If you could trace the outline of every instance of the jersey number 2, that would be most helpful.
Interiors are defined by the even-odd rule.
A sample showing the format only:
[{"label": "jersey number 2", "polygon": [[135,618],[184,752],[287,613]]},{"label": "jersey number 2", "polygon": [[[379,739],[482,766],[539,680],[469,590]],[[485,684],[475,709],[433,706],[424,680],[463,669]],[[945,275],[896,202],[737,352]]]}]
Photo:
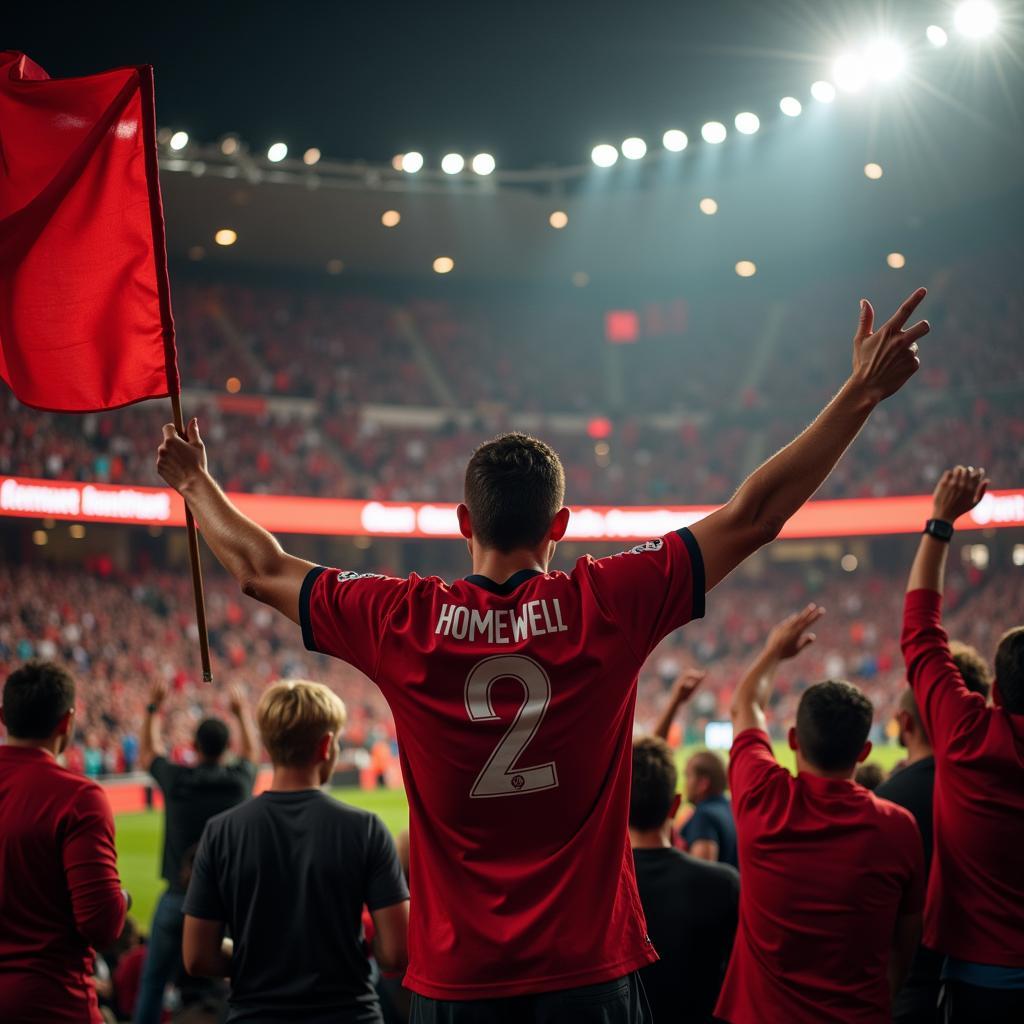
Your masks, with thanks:
[{"label": "jersey number 2", "polygon": [[550,789],[559,786],[554,762],[523,768],[516,763],[540,727],[551,698],[550,682],[543,668],[531,658],[518,655],[497,655],[478,662],[467,678],[465,688],[465,702],[468,715],[472,721],[495,721],[500,717],[494,713],[491,697],[492,686],[498,679],[510,678],[519,682],[524,690],[524,701],[508,729],[477,777],[470,791],[471,798],[486,798],[516,795]]}]

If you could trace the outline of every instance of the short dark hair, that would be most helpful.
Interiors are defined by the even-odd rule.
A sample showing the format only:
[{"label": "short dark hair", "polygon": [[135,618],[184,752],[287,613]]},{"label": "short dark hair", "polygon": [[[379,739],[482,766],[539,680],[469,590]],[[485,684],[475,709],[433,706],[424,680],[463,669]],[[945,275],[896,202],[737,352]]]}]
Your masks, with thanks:
[{"label": "short dark hair", "polygon": [[885,775],[881,766],[875,762],[869,762],[859,766],[855,774],[855,782],[867,789],[873,791],[877,789],[885,779]]},{"label": "short dark hair", "polygon": [[478,447],[469,462],[465,478],[464,499],[469,511],[474,533],[484,547],[495,549],[503,553],[540,544],[550,528],[553,519],[563,504],[565,487],[564,471],[557,453],[544,442],[521,433],[508,433]]},{"label": "short dark hair", "polygon": [[229,731],[225,722],[218,718],[210,717],[202,721],[197,729],[195,737],[195,744],[201,755],[211,760],[219,758],[227,748],[229,740]]},{"label": "short dark hair", "polygon": [[1007,631],[1000,640],[995,657],[995,684],[998,689],[1001,705],[1009,712],[1015,714],[1024,714],[1024,626],[1020,626]]},{"label": "short dark hair", "polygon": [[688,764],[699,777],[709,780],[708,796],[721,796],[727,788],[727,771],[724,761],[720,755],[711,750],[704,750],[693,754]]},{"label": "short dark hair", "polygon": [[39,660],[30,660],[12,672],[6,679],[3,691],[3,712],[8,732],[13,738],[43,740],[51,736],[62,718],[75,705],[75,681],[66,669],[54,662]]},{"label": "short dark hair", "polygon": [[992,671],[985,659],[975,647],[962,642],[954,640],[949,644],[951,657],[960,673],[967,688],[970,692],[979,694],[987,699],[989,695],[992,683]]},{"label": "short dark hair", "polygon": [[648,830],[658,828],[665,822],[676,794],[678,774],[674,758],[668,744],[658,737],[644,736],[634,740],[632,751],[632,774],[629,816],[629,825],[638,830]]},{"label": "short dark hair", "polygon": [[811,765],[824,771],[845,771],[853,768],[868,736],[873,719],[873,707],[869,699],[855,686],[847,682],[830,680],[810,686],[801,697],[796,714],[796,731],[801,752]]}]

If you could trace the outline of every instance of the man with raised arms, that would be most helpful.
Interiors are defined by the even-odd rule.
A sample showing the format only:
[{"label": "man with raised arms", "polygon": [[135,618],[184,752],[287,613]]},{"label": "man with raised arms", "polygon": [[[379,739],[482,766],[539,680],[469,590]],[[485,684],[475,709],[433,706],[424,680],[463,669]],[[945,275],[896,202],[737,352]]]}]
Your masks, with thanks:
[{"label": "man with raised arms", "polygon": [[645,1021],[650,1017],[636,971],[657,958],[640,908],[627,829],[632,729],[638,669],[661,639],[704,611],[704,594],[778,532],[823,482],[879,402],[900,389],[919,367],[916,342],[929,331],[925,321],[905,326],[926,293],[920,288],[876,331],[871,304],[862,301],[850,377],[809,428],[752,474],[725,506],[696,524],[607,559],[581,558],[569,574],[548,569],[569,521],[561,462],[546,443],[511,433],[481,446],[469,462],[458,522],[472,561],[472,575],[449,584],[437,578],[367,576],[321,567],[287,554],[271,535],[237,511],[210,475],[196,420],[189,423],[187,440],[166,425],[156,465],[163,478],[184,496],[213,552],[246,592],[300,624],[307,647],[348,661],[378,683],[394,714],[410,811],[412,893],[407,986],[414,992],[413,1021],[491,1021],[512,1008],[516,1020]]}]

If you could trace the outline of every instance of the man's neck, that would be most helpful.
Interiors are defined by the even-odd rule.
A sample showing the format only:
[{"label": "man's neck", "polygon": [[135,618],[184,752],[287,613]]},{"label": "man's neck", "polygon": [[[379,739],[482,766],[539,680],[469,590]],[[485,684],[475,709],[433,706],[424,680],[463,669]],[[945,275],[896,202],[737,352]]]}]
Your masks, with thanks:
[{"label": "man's neck", "polygon": [[287,792],[317,789],[321,787],[319,765],[315,764],[310,766],[287,766],[275,765],[270,791],[279,792]]},{"label": "man's neck", "polygon": [[906,767],[930,757],[934,756],[933,750],[928,743],[912,743],[907,743],[907,757],[905,763]]},{"label": "man's neck", "polygon": [[58,737],[53,737],[43,740],[17,738],[9,735],[4,742],[11,747],[37,749],[43,751],[56,759],[60,742]]},{"label": "man's neck", "polygon": [[547,567],[541,560],[536,551],[516,551],[504,553],[491,549],[474,551],[473,564],[473,573],[484,576],[496,583],[503,583],[518,572],[525,570],[534,570],[542,573],[547,571]]},{"label": "man's neck", "polygon": [[636,830],[630,827],[629,832],[630,841],[632,849],[651,849],[672,848],[665,828],[650,830]]}]

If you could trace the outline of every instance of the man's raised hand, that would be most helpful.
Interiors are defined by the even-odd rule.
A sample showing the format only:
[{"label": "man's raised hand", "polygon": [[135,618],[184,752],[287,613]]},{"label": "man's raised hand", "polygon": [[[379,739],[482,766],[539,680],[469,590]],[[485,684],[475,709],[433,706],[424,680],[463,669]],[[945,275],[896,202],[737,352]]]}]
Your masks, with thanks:
[{"label": "man's raised hand", "polygon": [[677,678],[673,686],[671,701],[677,707],[682,705],[689,701],[696,689],[706,676],[706,672],[696,669],[684,669]]},{"label": "man's raised hand", "polygon": [[925,319],[905,328],[907,321],[927,294],[926,289],[919,288],[909,296],[886,322],[876,330],[874,326],[874,310],[868,300],[862,300],[858,328],[854,339],[853,362],[853,376],[873,398],[879,401],[897,392],[920,366],[917,341],[929,332],[930,326]]},{"label": "man's raised hand", "polygon": [[765,645],[765,652],[780,661],[789,659],[794,657],[817,639],[813,632],[808,632],[811,626],[825,614],[825,609],[812,603],[807,605],[802,611],[795,613],[784,620],[771,631]]},{"label": "man's raised hand", "polygon": [[163,428],[163,440],[157,451],[157,472],[171,487],[180,492],[184,492],[192,481],[203,475],[208,467],[204,443],[200,436],[197,419],[193,417],[187,425],[187,441],[179,436],[173,424],[165,424]]},{"label": "man's raised hand", "polygon": [[972,509],[980,502],[987,490],[989,483],[983,468],[958,466],[943,473],[933,495],[933,518],[952,523],[959,517]]}]

